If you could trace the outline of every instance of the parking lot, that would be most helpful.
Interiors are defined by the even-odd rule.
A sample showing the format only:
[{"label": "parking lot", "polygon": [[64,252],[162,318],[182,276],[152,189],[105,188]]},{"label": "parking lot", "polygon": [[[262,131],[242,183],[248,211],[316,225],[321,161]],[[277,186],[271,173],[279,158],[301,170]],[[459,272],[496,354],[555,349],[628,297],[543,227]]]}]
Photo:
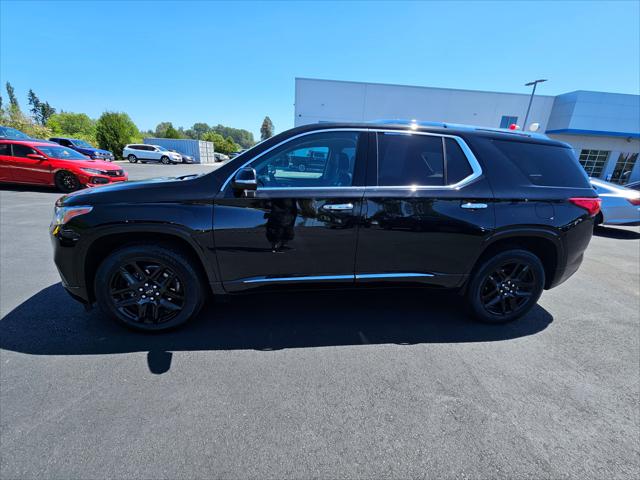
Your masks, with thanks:
[{"label": "parking lot", "polygon": [[[174,332],[155,335],[135,333],[118,326],[95,309],[87,313],[63,291],[52,259],[48,232],[56,191],[29,187],[0,187],[0,315],[0,478],[408,478],[631,478],[640,472],[640,230],[636,228],[602,228],[594,236],[580,271],[561,287],[544,293],[539,306],[519,322],[497,327],[469,321],[455,294],[394,290],[348,295],[329,293],[249,296],[224,303],[210,303],[197,320]],[[190,165],[123,165],[134,179],[208,171],[216,166]]]}]

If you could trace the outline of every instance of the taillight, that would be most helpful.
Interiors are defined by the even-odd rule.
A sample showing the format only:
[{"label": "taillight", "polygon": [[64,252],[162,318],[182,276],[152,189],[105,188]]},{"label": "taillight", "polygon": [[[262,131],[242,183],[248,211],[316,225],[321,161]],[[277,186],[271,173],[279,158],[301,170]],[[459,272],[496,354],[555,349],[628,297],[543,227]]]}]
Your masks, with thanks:
[{"label": "taillight", "polygon": [[577,197],[573,198],[569,198],[570,202],[579,207],[583,208],[588,211],[589,215],[594,216],[600,212],[601,200],[600,198],[590,198]]},{"label": "taillight", "polygon": [[637,198],[630,198],[626,199],[633,205],[636,206],[640,206],[640,197],[635,197]]}]

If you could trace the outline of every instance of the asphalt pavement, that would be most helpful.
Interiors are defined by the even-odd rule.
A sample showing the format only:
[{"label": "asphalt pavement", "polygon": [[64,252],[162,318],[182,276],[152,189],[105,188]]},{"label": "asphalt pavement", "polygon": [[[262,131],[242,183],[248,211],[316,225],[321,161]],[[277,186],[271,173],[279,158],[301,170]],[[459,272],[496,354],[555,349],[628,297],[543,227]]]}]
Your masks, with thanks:
[{"label": "asphalt pavement", "polygon": [[[48,230],[57,193],[46,188],[0,187],[0,479],[208,478],[410,478],[637,478],[640,474],[640,234],[639,228],[599,228],[579,272],[559,288],[543,293],[539,306],[520,321],[499,327],[471,322],[454,294],[402,290],[350,293],[301,293],[242,297],[227,303],[210,303],[197,319],[176,332],[154,335],[135,333],[116,325],[95,309],[88,314],[62,290],[52,258]],[[197,165],[125,165],[132,179],[205,171],[214,167]]]}]

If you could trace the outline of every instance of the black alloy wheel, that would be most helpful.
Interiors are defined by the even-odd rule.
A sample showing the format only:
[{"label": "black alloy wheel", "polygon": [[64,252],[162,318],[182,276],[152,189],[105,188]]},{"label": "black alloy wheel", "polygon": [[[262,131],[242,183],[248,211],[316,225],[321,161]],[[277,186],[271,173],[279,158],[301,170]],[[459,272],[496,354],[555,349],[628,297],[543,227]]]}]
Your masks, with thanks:
[{"label": "black alloy wheel", "polygon": [[99,268],[95,280],[97,301],[101,307],[127,326],[141,330],[164,330],[178,326],[197,314],[203,302],[203,293],[202,284],[195,268],[182,253],[168,248],[158,247],[130,246],[110,255]]},{"label": "black alloy wheel", "polygon": [[132,154],[129,154],[127,158],[130,163],[136,163],[138,161],[136,156]]},{"label": "black alloy wheel", "polygon": [[475,316],[480,320],[491,323],[504,323],[514,320],[523,316],[535,305],[541,294],[544,287],[545,279],[544,269],[539,258],[530,252],[523,250],[510,250],[500,253],[483,264],[472,279],[467,293],[470,306]]},{"label": "black alloy wheel", "polygon": [[55,182],[56,186],[61,192],[66,193],[72,192],[81,188],[81,185],[78,179],[73,173],[65,171],[58,171],[55,176]]},{"label": "black alloy wheel", "polygon": [[161,163],[165,165],[167,165],[171,163],[171,162],[169,158],[170,157],[164,156],[161,159]]}]

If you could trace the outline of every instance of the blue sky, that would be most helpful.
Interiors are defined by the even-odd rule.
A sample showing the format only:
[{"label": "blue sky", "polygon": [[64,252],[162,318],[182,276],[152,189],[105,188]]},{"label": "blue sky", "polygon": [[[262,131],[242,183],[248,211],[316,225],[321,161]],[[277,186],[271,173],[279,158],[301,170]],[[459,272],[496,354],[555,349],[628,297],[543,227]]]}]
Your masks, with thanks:
[{"label": "blue sky", "polygon": [[141,129],[153,128],[161,121],[172,121],[174,125],[187,127],[198,121],[244,128],[257,133],[264,115],[270,115],[278,132],[293,126],[294,77],[307,77],[516,92],[529,92],[524,82],[538,78],[549,78],[538,93],[555,94],[581,89],[640,94],[640,2],[369,2],[190,2],[158,1],[24,2],[0,0],[0,80],[12,82],[24,107],[29,87],[59,110],[85,112],[96,118],[105,110],[126,111]]}]

